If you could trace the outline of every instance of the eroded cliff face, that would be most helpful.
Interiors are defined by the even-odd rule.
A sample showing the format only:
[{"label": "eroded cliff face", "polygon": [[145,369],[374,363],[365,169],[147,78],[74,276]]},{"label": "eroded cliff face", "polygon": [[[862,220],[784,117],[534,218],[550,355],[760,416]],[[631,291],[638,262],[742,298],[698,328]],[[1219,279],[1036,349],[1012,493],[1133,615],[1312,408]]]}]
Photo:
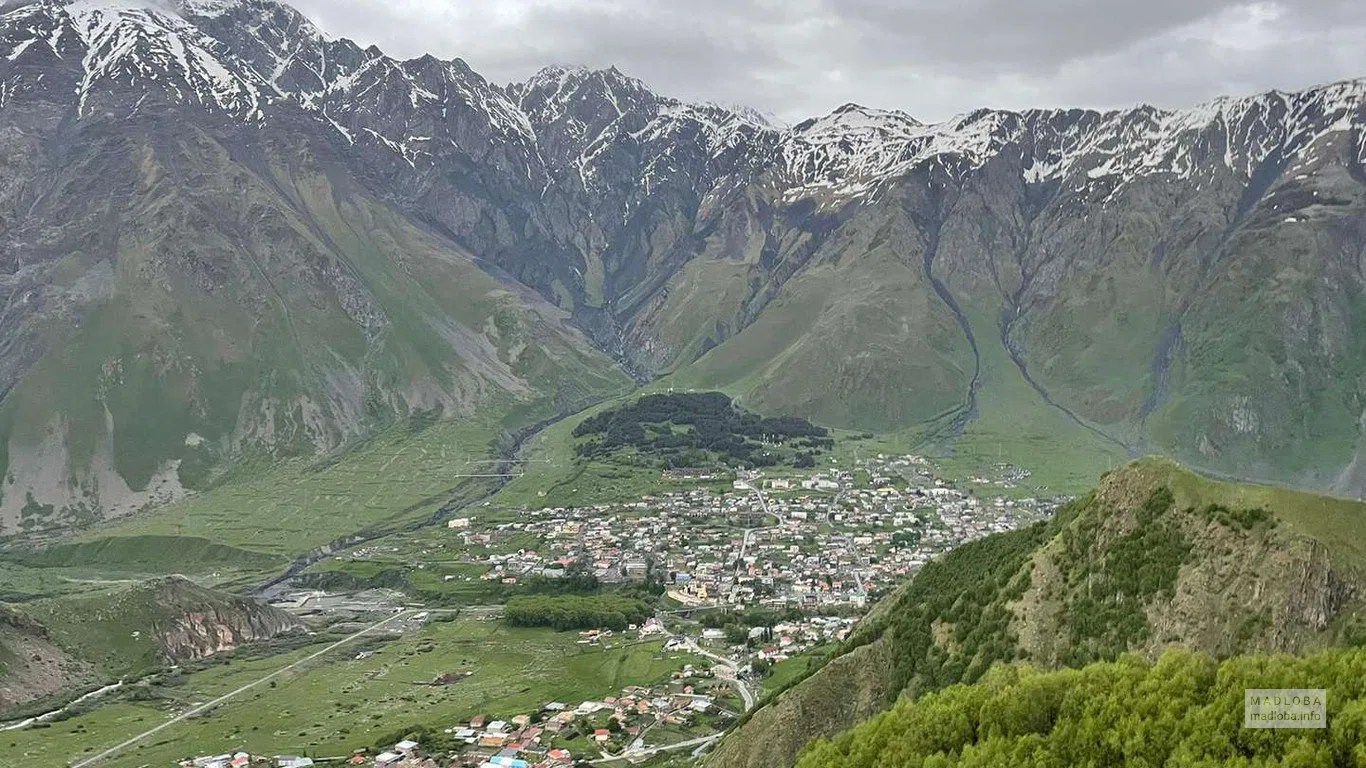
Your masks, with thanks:
[{"label": "eroded cliff face", "polygon": [[[1080,645],[1073,627],[1082,612],[1081,600],[1136,601],[1144,628],[1122,643],[1109,636],[1087,639],[1154,657],[1170,647],[1199,650],[1221,657],[1244,653],[1305,653],[1338,641],[1337,625],[1362,593],[1361,581],[1324,543],[1267,513],[1259,519],[1253,510],[1230,511],[1192,498],[1175,498],[1145,519],[1143,510],[1164,488],[1165,475],[1127,472],[1108,478],[1078,518],[1034,554],[1030,561],[1030,587],[1009,606],[1020,646],[1031,661],[1052,667],[1073,662]],[[1185,553],[1170,568],[1168,578],[1142,594],[1092,595],[1106,582],[1105,563],[1118,561],[1121,549],[1143,542]],[[1136,569],[1152,566],[1140,557],[1133,558]]]},{"label": "eroded cliff face", "polygon": [[200,659],[303,629],[305,625],[294,615],[251,598],[209,590],[182,578],[172,577],[152,581],[140,589],[140,599],[150,599],[154,605],[149,631],[167,661],[178,661]]},{"label": "eroded cliff face", "polygon": [[204,658],[304,630],[306,626],[293,615],[254,599],[209,589],[177,576],[101,592],[43,600],[18,606],[0,605],[0,710],[46,697],[62,695],[89,684],[138,676],[167,665]]},{"label": "eroded cliff face", "polygon": [[268,606],[244,602],[239,604],[186,613],[169,619],[165,624],[155,628],[156,639],[169,659],[179,661],[200,659],[304,629],[304,625],[291,614]]}]

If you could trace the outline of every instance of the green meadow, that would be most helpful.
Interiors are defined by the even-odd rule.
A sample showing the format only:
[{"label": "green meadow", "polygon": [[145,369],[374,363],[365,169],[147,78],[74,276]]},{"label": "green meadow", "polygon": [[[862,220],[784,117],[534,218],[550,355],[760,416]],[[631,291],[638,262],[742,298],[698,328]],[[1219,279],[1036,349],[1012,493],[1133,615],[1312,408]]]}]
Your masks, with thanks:
[{"label": "green meadow", "polygon": [[[249,691],[206,714],[170,727],[102,764],[111,768],[172,765],[185,756],[243,750],[256,754],[348,755],[398,731],[424,728],[436,733],[481,714],[504,718],[535,711],[554,699],[569,703],[616,694],[625,686],[660,684],[689,662],[704,667],[705,659],[663,651],[660,642],[618,644],[610,648],[578,644],[578,634],[506,627],[499,621],[462,618],[447,622],[438,621],[386,643],[364,637]],[[46,728],[0,733],[0,764],[55,768],[103,750],[166,721],[170,716],[261,678],[321,649],[322,644],[266,659],[239,660],[188,675],[179,682],[137,692],[135,699],[109,703]],[[444,686],[425,685],[445,673],[472,672],[464,681]]]},{"label": "green meadow", "polygon": [[226,569],[257,570],[285,564],[296,557],[348,535],[399,529],[426,519],[447,504],[473,501],[493,488],[493,478],[468,476],[490,473],[489,459],[497,432],[495,425],[462,421],[440,421],[414,433],[406,427],[395,427],[364,445],[323,461],[295,461],[256,471],[245,468],[224,483],[171,506],[93,529],[80,538],[82,562],[113,568],[151,569],[197,573]]}]

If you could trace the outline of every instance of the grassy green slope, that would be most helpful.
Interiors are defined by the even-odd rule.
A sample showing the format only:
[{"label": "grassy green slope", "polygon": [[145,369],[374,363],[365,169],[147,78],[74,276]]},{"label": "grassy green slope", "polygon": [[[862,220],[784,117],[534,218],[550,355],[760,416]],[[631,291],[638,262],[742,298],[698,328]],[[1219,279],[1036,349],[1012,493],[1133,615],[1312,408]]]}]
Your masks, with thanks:
[{"label": "grassy green slope", "polygon": [[1268,485],[1218,480],[1188,470],[1173,460],[1151,457],[1126,467],[1124,471],[1136,488],[1164,486],[1172,490],[1177,508],[1202,508],[1215,503],[1234,509],[1264,508],[1271,512],[1296,533],[1323,543],[1341,567],[1359,570],[1366,574],[1366,538],[1361,535],[1366,522],[1366,502]]},{"label": "grassy green slope", "polygon": [[[1304,651],[1362,639],[1362,605],[1356,597],[1365,581],[1358,532],[1366,521],[1366,504],[1267,487],[1225,483],[1199,476],[1166,459],[1145,459],[1106,476],[1099,490],[1065,507],[1054,520],[1025,531],[993,536],[964,546],[929,564],[906,586],[887,599],[859,625],[840,658],[859,658],[858,668],[878,667],[867,676],[877,682],[840,693],[849,703],[881,695],[885,707],[902,691],[921,694],[955,684],[977,682],[994,665],[1022,660],[1044,665],[1082,664],[1132,651],[1153,655],[1176,645],[1224,656],[1243,652]],[[721,744],[709,764],[726,768],[788,766],[809,734],[830,735],[871,714],[865,708],[830,709],[831,691],[843,685],[842,667],[833,662],[756,712],[749,723]]]},{"label": "grassy green slope", "polygon": [[1211,286],[1203,311],[1193,312],[1182,327],[1186,354],[1173,365],[1174,391],[1170,401],[1150,418],[1155,441],[1180,457],[1232,473],[1251,474],[1306,485],[1360,491],[1358,479],[1332,474],[1353,462],[1360,438],[1362,379],[1366,369],[1366,300],[1352,285],[1335,274],[1336,265],[1315,247],[1279,233],[1265,234]]},{"label": "grassy green slope", "polygon": [[939,434],[932,443],[948,450],[959,466],[974,467],[997,461],[1009,461],[1034,472],[1033,483],[1055,493],[1076,493],[1091,486],[1100,473],[1122,465],[1129,459],[1126,449],[1104,435],[1097,433],[1089,422],[1079,422],[1046,401],[1023,377],[994,330],[992,319],[980,313],[969,313],[968,319],[974,329],[982,364],[976,416],[958,436]]},{"label": "grassy green slope", "polygon": [[673,382],[678,387],[725,390],[736,395],[744,406],[766,413],[801,415],[819,423],[840,427],[885,431],[933,420],[961,406],[973,369],[971,354],[950,313],[932,297],[919,273],[882,250],[854,264],[817,266],[803,272],[789,282],[753,324],[676,375]]},{"label": "grassy green slope", "polygon": [[1033,471],[1037,483],[1054,492],[1075,492],[1087,487],[1095,476],[1128,460],[1126,449],[1047,403],[1024,379],[997,335],[993,318],[981,313],[968,314],[981,364],[972,417],[965,416],[969,383],[978,366],[963,332],[946,307],[916,272],[890,259],[872,256],[855,266],[813,268],[793,279],[754,324],[665,381],[678,388],[720,388],[759,412],[801,415],[833,427],[881,433],[888,449],[930,451],[967,471],[993,461],[1010,461]]},{"label": "grassy green slope", "polygon": [[460,476],[487,473],[488,465],[481,463],[488,455],[499,425],[473,422],[440,421],[413,435],[406,427],[397,427],[329,461],[297,460],[259,469],[244,468],[230,481],[171,506],[91,530],[81,537],[88,547],[115,547],[114,557],[106,561],[107,567],[141,566],[151,553],[135,551],[119,554],[119,548],[135,548],[132,542],[165,547],[165,536],[188,541],[205,540],[253,552],[253,557],[224,563],[218,557],[194,562],[168,561],[191,572],[259,567],[258,557],[265,554],[277,567],[298,556],[344,536],[376,528],[394,527],[426,518],[447,502],[465,493],[473,498],[490,486],[491,479]]},{"label": "grassy green slope", "polygon": [[[42,318],[48,352],[29,370],[0,408],[0,438],[7,446],[0,524],[30,532],[118,515],[212,484],[221,468],[249,455],[285,458],[338,448],[416,414],[438,412],[445,418],[484,425],[488,444],[502,431],[571,411],[630,387],[630,380],[568,324],[566,315],[534,295],[487,274],[470,256],[373,199],[340,174],[324,172],[299,145],[272,147],[252,165],[239,162],[210,136],[189,129],[174,138],[151,136],[109,149],[130,192],[112,199],[121,207],[97,247],[74,248],[55,270],[73,292],[95,280],[105,293],[92,295],[86,312]],[[95,225],[71,213],[76,229]]]},{"label": "grassy green slope", "polygon": [[[1075,262],[1026,305],[1013,334],[1035,377],[1062,404],[1127,441],[1218,472],[1359,494],[1362,488],[1361,462],[1354,462],[1360,445],[1366,317],[1359,272],[1339,255],[1352,249],[1363,188],[1345,174],[1328,174],[1310,183],[1319,199],[1334,198],[1334,206],[1317,211],[1314,228],[1285,221],[1284,206],[1270,200],[1294,200],[1310,194],[1297,180],[1281,179],[1270,199],[1238,221],[1218,198],[1230,191],[1216,183],[1204,191],[1162,189],[1160,183],[1134,185],[1120,193],[1120,204],[1090,217],[1074,243],[1050,244],[1050,253],[1074,251]],[[1175,206],[1169,218],[1156,212]]]}]

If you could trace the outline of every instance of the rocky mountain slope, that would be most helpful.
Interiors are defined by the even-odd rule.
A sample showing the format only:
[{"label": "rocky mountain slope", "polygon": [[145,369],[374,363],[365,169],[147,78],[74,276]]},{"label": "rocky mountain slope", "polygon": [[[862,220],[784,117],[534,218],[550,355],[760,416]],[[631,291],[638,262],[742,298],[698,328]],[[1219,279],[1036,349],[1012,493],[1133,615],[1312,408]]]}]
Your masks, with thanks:
[{"label": "rocky mountain slope", "polygon": [[21,705],[96,682],[98,678],[92,665],[76,658],[53,643],[50,633],[40,624],[21,612],[0,604],[0,714]]},{"label": "rocky mountain slope", "polygon": [[304,625],[293,615],[254,600],[208,589],[175,576],[95,594],[51,599],[13,607],[0,604],[0,682],[0,711],[35,700],[60,694],[96,681],[145,672],[162,665],[201,659],[304,629]]},{"label": "rocky mountain slope", "polygon": [[[293,14],[269,3],[152,5],[82,2],[22,5],[0,17],[0,111],[5,185],[0,200],[6,306],[0,317],[0,432],[5,436],[2,527],[29,531],[129,512],[202,486],[222,460],[248,455],[290,456],[337,448],[407,415],[486,419],[493,439],[501,418],[524,424],[620,391],[630,381],[569,322],[567,314],[483,260],[497,256],[481,237],[524,226],[491,200],[506,183],[530,183],[498,167],[505,138],[480,99],[501,97],[476,77],[445,64],[408,75],[365,73],[366,53],[343,44],[289,53],[298,66],[245,59],[263,51],[250,40],[235,41],[241,60],[201,28],[266,33],[230,13]],[[399,191],[381,182],[395,164],[415,169],[357,119],[333,113],[322,86],[303,82],[313,54],[319,67],[398,110],[434,88],[446,99],[413,121],[441,122],[449,174],[405,175]],[[437,195],[465,241],[405,213],[393,198],[406,196],[415,207]],[[478,166],[493,174],[488,185],[476,185],[464,170]],[[364,83],[369,75],[393,89],[385,95]],[[306,29],[280,29],[309,43]],[[353,139],[332,123],[346,119]],[[274,82],[291,83],[293,101]],[[449,189],[451,177],[470,191]]]},{"label": "rocky mountain slope", "polygon": [[1131,651],[1153,658],[1171,648],[1202,651],[1221,658],[1250,653],[1302,653],[1335,645],[1366,642],[1366,552],[1346,534],[1366,520],[1366,504],[1259,487],[1218,483],[1195,475],[1169,461],[1148,458],[1105,477],[1096,492],[1066,507],[1048,524],[971,543],[927,565],[912,582],[888,598],[858,626],[841,656],[755,712],[749,721],[722,742],[706,764],[728,768],[788,767],[811,738],[832,736],[891,706],[904,693],[915,697],[960,682],[975,683],[995,664],[1023,661],[1046,668],[1083,665]]},{"label": "rocky mountain slope", "polygon": [[1366,84],[1354,80],[1303,91],[1221,100],[1192,109],[977,111],[936,125],[855,104],[787,128],[745,110],[680,103],[619,72],[552,68],[508,87],[489,83],[460,60],[398,59],[326,34],[275,0],[42,0],[7,4],[0,20],[0,234],[6,243],[0,333],[5,528],[33,529],[128,512],[201,486],[223,460],[255,452],[276,455],[333,449],[406,413],[439,410],[449,418],[501,413],[522,424],[590,401],[627,384],[611,357],[640,377],[672,373],[681,386],[722,387],[759,411],[799,414],[832,426],[1009,442],[1012,450],[1046,441],[1073,446],[1072,459],[1162,451],[1214,470],[1347,491],[1366,488],[1357,452],[1363,423],[1362,268]]}]

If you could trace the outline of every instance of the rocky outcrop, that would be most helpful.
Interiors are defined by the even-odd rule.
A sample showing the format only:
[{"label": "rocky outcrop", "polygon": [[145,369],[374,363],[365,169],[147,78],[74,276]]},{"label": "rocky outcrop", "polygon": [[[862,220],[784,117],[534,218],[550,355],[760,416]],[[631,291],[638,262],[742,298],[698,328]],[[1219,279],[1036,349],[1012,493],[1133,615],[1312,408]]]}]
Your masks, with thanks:
[{"label": "rocky outcrop", "polygon": [[94,666],[88,662],[77,659],[55,644],[46,629],[23,613],[0,603],[0,715],[12,708],[91,684],[98,679]]},{"label": "rocky outcrop", "polygon": [[305,625],[294,615],[251,598],[210,593],[183,580],[168,580],[154,587],[167,608],[151,627],[151,631],[167,659],[177,661],[200,659],[304,629]]},{"label": "rocky outcrop", "polygon": [[179,577],[170,577],[102,592],[48,599],[13,607],[0,605],[0,709],[70,692],[84,685],[152,672],[162,666],[205,658],[307,629],[294,615],[257,600],[206,588]]},{"label": "rocky outcrop", "polygon": [[[1175,541],[1188,548],[1169,583],[1140,598],[1147,630],[1129,640],[1123,649],[1155,656],[1172,646],[1204,651],[1222,657],[1245,653],[1305,653],[1338,642],[1344,612],[1356,612],[1364,584],[1350,565],[1350,550],[1340,548],[1335,558],[1331,547],[1264,509],[1267,519],[1232,516],[1221,498],[1237,498],[1216,484],[1204,484],[1205,493],[1175,498],[1156,519],[1144,521],[1140,510],[1184,472],[1166,462],[1150,460],[1106,479],[1086,509],[1031,559],[1031,585],[1022,598],[1011,605],[1021,645],[1029,659],[1053,666],[1074,661],[1075,645],[1067,641],[1078,601],[1088,597],[1076,582],[1078,551],[1098,562],[1129,542],[1139,541],[1136,533],[1144,526],[1162,525],[1172,537],[1148,541]],[[1089,570],[1087,576],[1093,589],[1098,577]],[[1302,496],[1301,504],[1314,505],[1314,497]]]}]

